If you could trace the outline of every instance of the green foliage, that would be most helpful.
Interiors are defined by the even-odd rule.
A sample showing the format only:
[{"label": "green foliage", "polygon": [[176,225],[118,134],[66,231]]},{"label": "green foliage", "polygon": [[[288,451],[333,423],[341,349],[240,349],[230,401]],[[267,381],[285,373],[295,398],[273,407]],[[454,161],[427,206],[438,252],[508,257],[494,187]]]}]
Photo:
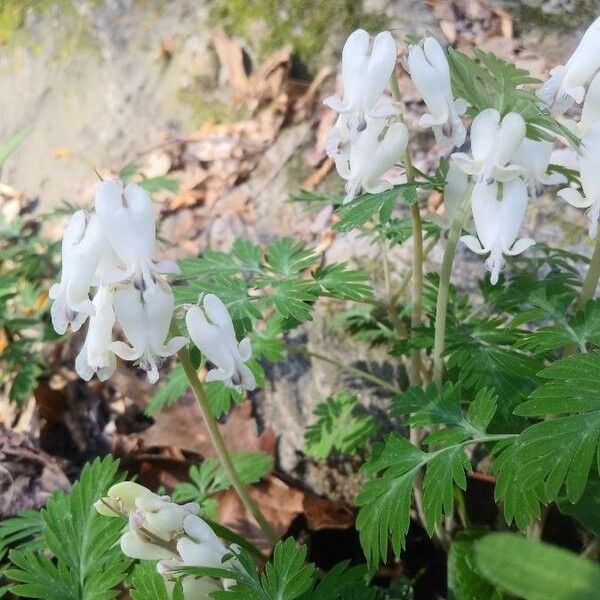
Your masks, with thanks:
[{"label": "green foliage", "polygon": [[156,563],[152,561],[141,561],[135,565],[132,573],[130,594],[133,600],[171,600],[167,592],[163,578],[158,572],[156,568]]},{"label": "green foliage", "polygon": [[9,156],[15,152],[24,140],[31,132],[28,128],[23,128],[15,134],[6,142],[0,146],[0,168]]},{"label": "green foliage", "polygon": [[158,411],[173,404],[187,391],[189,384],[182,365],[179,364],[170,371],[162,384],[154,392],[148,405],[144,412],[149,416],[155,415]]},{"label": "green foliage", "polygon": [[359,228],[373,218],[376,213],[380,223],[388,222],[398,201],[405,205],[410,205],[417,201],[417,188],[427,186],[409,183],[396,186],[386,191],[376,194],[364,194],[339,207],[335,213],[341,218],[334,226],[335,231],[346,232]]},{"label": "green foliage", "polygon": [[487,580],[512,595],[529,600],[592,600],[597,599],[600,586],[600,567],[592,562],[565,550],[543,543],[525,539],[517,534],[505,533],[497,533],[486,536],[476,543],[475,556],[477,569]]},{"label": "green foliage", "polygon": [[[189,502],[196,502],[200,505],[202,514],[212,519],[217,519],[217,507],[216,502],[212,497],[218,493],[231,487],[231,483],[227,475],[218,461],[212,458],[205,458],[199,466],[193,465],[189,471],[190,482],[178,483],[172,495],[173,501],[182,503]],[[233,463],[242,481],[248,484],[257,482],[272,469],[273,461],[269,455],[261,452],[251,452],[239,451],[231,455]]]},{"label": "green foliage", "polygon": [[464,490],[466,486],[465,472],[471,468],[463,449],[464,445],[489,442],[505,436],[487,436],[486,429],[495,412],[496,397],[489,389],[481,388],[465,414],[461,409],[461,386],[446,384],[441,395],[433,385],[426,389],[412,387],[394,401],[394,411],[398,414],[412,414],[408,422],[413,426],[446,424],[444,428],[429,434],[423,442],[431,449],[426,453],[396,433],[389,434],[384,443],[377,445],[363,469],[367,475],[381,475],[367,482],[355,501],[360,508],[357,521],[362,546],[370,566],[374,567],[382,560],[387,560],[389,536],[394,554],[398,556],[403,547],[410,520],[410,507],[413,481],[420,470],[425,468],[423,503],[427,529],[431,534],[439,523],[443,515],[452,514],[454,484]]},{"label": "green foliage", "polygon": [[585,528],[593,533],[597,536],[600,536],[600,480],[596,477],[591,477],[588,481],[585,490],[579,499],[573,504],[567,497],[562,495],[557,498],[557,505],[561,512],[578,520]]},{"label": "green foliage", "polygon": [[[247,241],[237,239],[230,253],[214,251],[206,251],[201,258],[181,260],[181,282],[175,286],[176,301],[196,303],[202,293],[215,293],[226,304],[232,316],[237,332],[241,335],[251,331],[256,320],[261,320],[264,310],[275,309],[279,319],[272,320],[272,326],[277,324],[285,330],[311,318],[313,302],[322,294],[342,299],[361,300],[371,298],[373,293],[364,275],[341,263],[335,263],[316,269],[312,274],[308,270],[315,265],[318,259],[313,251],[288,238],[281,238],[263,249]],[[271,328],[270,337],[274,334]]]},{"label": "green foliage", "polygon": [[53,555],[50,559],[45,551],[34,550],[29,544],[11,550],[9,557],[12,564],[4,575],[13,582],[10,586],[12,592],[23,597],[53,600],[109,600],[118,594],[117,586],[124,580],[129,561],[120,551],[117,542],[123,527],[121,520],[103,518],[96,512],[93,503],[107,492],[108,488],[118,480],[117,471],[118,462],[108,456],[85,466],[79,479],[67,495],[54,494],[42,512],[43,526],[29,516],[29,532],[34,535],[41,531],[44,545]]},{"label": "green foliage", "polygon": [[37,548],[43,546],[41,537],[44,527],[44,521],[41,511],[25,510],[14,517],[2,520],[0,523],[0,560],[3,559],[10,548],[19,548],[26,547],[30,549]]},{"label": "green foliage", "polygon": [[47,324],[48,301],[46,288],[57,272],[55,259],[59,250],[59,245],[46,240],[38,234],[39,224],[17,216],[11,223],[0,220],[0,384],[14,403],[21,404],[30,398],[46,368],[46,362],[41,352],[41,343],[55,337]]},{"label": "green foliage", "polygon": [[501,600],[501,596],[494,586],[484,579],[481,574],[477,571],[475,563],[475,544],[482,537],[482,532],[467,530],[459,533],[453,541],[448,554],[448,600]]},{"label": "green foliage", "polygon": [[245,552],[240,552],[237,556],[241,564],[241,572],[232,573],[237,583],[227,591],[213,592],[212,597],[218,600],[293,600],[300,598],[312,588],[316,575],[316,570],[313,564],[305,564],[307,550],[305,546],[297,547],[293,538],[289,538],[275,545],[273,557],[266,565],[263,573],[259,574],[252,559]]},{"label": "green foliage", "polygon": [[539,515],[539,503],[546,503],[557,499],[563,487],[569,502],[576,503],[584,493],[591,469],[599,470],[594,460],[600,445],[600,377],[597,372],[600,365],[600,353],[573,356],[557,361],[538,374],[545,382],[533,392],[528,400],[517,407],[515,413],[525,417],[537,417],[547,419],[527,427],[510,446],[500,448],[494,469],[498,475],[496,496],[504,499],[504,511],[507,522],[514,520],[521,529]]},{"label": "green foliage", "polygon": [[305,434],[305,446],[307,454],[319,460],[326,458],[333,450],[345,455],[352,454],[364,446],[367,440],[373,436],[376,430],[374,418],[367,414],[361,414],[357,411],[358,403],[358,398],[346,392],[340,392],[315,408],[314,414],[318,417],[318,421],[308,428]]},{"label": "green foliage", "polygon": [[175,179],[164,176],[158,176],[150,178],[144,176],[136,177],[142,167],[137,162],[133,161],[123,167],[119,173],[119,177],[125,185],[133,180],[150,194],[161,191],[168,191],[174,193],[179,192],[179,182]]},{"label": "green foliage", "polygon": [[449,48],[448,53],[453,90],[456,97],[464,98],[470,105],[467,115],[472,117],[486,108],[496,108],[502,116],[510,112],[519,112],[526,122],[528,138],[539,140],[553,140],[549,132],[565,137],[574,145],[578,144],[578,138],[564,126],[560,124],[553,118],[548,109],[541,104],[534,94],[523,86],[541,83],[538,79],[532,77],[528,71],[501,59],[492,53],[484,52],[475,47],[473,59],[456,50]]}]

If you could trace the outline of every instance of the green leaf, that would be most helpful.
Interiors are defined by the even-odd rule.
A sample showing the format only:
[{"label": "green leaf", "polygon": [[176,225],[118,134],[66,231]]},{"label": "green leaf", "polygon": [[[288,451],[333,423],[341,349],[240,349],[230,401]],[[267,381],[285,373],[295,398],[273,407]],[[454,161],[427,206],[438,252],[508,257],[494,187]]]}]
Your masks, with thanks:
[{"label": "green leaf", "polygon": [[335,231],[347,232],[360,227],[370,220],[378,213],[380,222],[385,224],[390,218],[397,200],[406,205],[410,205],[417,201],[417,184],[401,184],[380,194],[364,194],[356,198],[347,204],[342,205],[335,213],[341,218],[334,226]]},{"label": "green leaf", "polygon": [[10,400],[18,404],[22,404],[28,400],[32,395],[37,385],[39,377],[43,374],[42,368],[34,361],[30,361],[22,364],[13,381],[10,389],[9,396]]},{"label": "green leaf", "polygon": [[36,598],[55,598],[82,600],[109,600],[118,594],[117,586],[124,580],[130,560],[121,553],[118,542],[124,524],[118,519],[108,519],[99,515],[94,508],[94,502],[105,494],[110,486],[120,479],[117,475],[118,462],[108,455],[85,466],[79,479],[67,495],[53,494],[42,514],[44,522],[43,539],[48,548],[56,558],[56,564],[48,559],[44,553],[34,553],[28,549],[11,551],[10,557],[15,567],[8,572],[8,577],[18,583],[13,590],[22,596]]},{"label": "green leaf", "polygon": [[213,414],[218,418],[228,413],[234,403],[239,404],[243,402],[244,398],[242,393],[227,386],[221,381],[214,381],[203,384]]},{"label": "green leaf", "polygon": [[133,600],[172,600],[167,592],[164,579],[158,572],[154,561],[141,561],[134,567],[131,579],[131,588],[129,592]]},{"label": "green leaf", "polygon": [[318,418],[317,422],[310,426],[305,434],[306,453],[318,460],[325,459],[334,449],[345,455],[350,455],[363,446],[368,439],[373,436],[376,430],[375,421],[371,415],[357,413],[358,398],[342,391],[316,407],[314,413]]},{"label": "green leaf", "polygon": [[310,596],[310,600],[344,600],[352,598],[369,599],[375,600],[377,596],[377,590],[367,588],[367,570],[364,565],[349,567],[349,561],[345,561],[337,564],[325,573]]},{"label": "green leaf", "polygon": [[362,272],[348,268],[348,265],[344,263],[334,263],[323,267],[319,267],[315,272],[314,277],[317,282],[325,292],[337,298],[358,301],[362,301],[373,298],[373,290],[368,279]]},{"label": "green leaf", "polygon": [[[231,487],[231,483],[227,475],[218,461],[212,458],[206,458],[199,466],[193,465],[188,472],[191,483],[178,483],[172,495],[173,501],[181,503],[190,502],[198,502],[204,510],[206,501],[214,495]],[[239,451],[232,453],[231,458],[238,474],[244,483],[249,484],[257,482],[271,470],[273,465],[273,458],[263,452],[251,452]],[[214,512],[211,516],[215,518]]]},{"label": "green leaf", "polygon": [[178,364],[168,374],[166,378],[153,394],[151,399],[145,410],[145,414],[149,416],[155,415],[158,411],[171,405],[184,395],[188,388],[189,384],[182,365]]},{"label": "green leaf", "polygon": [[433,385],[425,391],[413,387],[394,401],[394,413],[399,414],[412,413],[410,423],[412,427],[446,424],[445,428],[431,434],[422,442],[432,449],[425,453],[397,433],[390,434],[383,445],[375,445],[371,458],[362,466],[365,473],[380,476],[367,482],[356,499],[356,504],[360,507],[357,519],[357,527],[364,552],[371,569],[387,558],[389,537],[394,554],[398,556],[404,544],[409,525],[412,486],[419,469],[426,469],[423,481],[423,505],[427,529],[431,534],[441,521],[442,515],[452,514],[454,485],[466,489],[466,471],[471,470],[463,445],[493,441],[496,437],[487,435],[484,427],[493,417],[496,398],[488,389],[479,390],[472,409],[464,416],[460,408],[460,386],[447,383],[441,396]]},{"label": "green leaf", "polygon": [[306,249],[301,242],[296,242],[290,238],[281,238],[268,247],[265,258],[267,267],[274,272],[285,277],[299,273],[314,264],[317,258],[312,249]]},{"label": "green leaf", "polygon": [[570,552],[547,544],[525,539],[517,534],[505,533],[496,533],[484,537],[476,544],[475,553],[477,569],[489,581],[511,594],[529,600],[597,600],[600,587],[600,569],[597,565]]},{"label": "green leaf", "polygon": [[119,177],[122,181],[124,185],[127,185],[134,176],[141,168],[139,164],[135,161],[131,161],[122,168],[119,173]]},{"label": "green leaf", "polygon": [[275,545],[273,557],[266,565],[263,573],[259,575],[251,559],[242,552],[238,555],[242,568],[236,584],[227,591],[213,593],[212,597],[218,600],[296,600],[312,589],[316,574],[316,570],[313,564],[305,564],[307,550],[305,546],[297,546],[293,538],[289,538]]},{"label": "green leaf", "polygon": [[31,130],[27,128],[23,128],[15,134],[4,144],[0,146],[0,168],[9,156],[14,153],[24,140],[31,132]]},{"label": "green leaf", "polygon": [[575,518],[588,530],[592,532],[597,536],[600,536],[600,480],[596,477],[589,479],[586,487],[581,497],[574,503],[570,502],[566,496],[560,496],[557,500],[557,505],[561,512]]},{"label": "green leaf", "polygon": [[469,530],[460,532],[453,541],[448,556],[448,588],[449,600],[502,600],[497,590],[480,575],[476,568],[475,559],[475,543],[482,537],[482,532]]},{"label": "green leaf", "polygon": [[44,522],[41,511],[25,510],[14,517],[6,519],[0,522],[0,561],[9,548],[19,548],[36,549],[42,546],[41,538],[44,528]]},{"label": "green leaf", "polygon": [[[530,426],[520,434],[511,451],[510,460],[496,460],[495,470],[498,474],[497,492],[501,494],[518,484],[522,490],[538,490],[536,495],[542,500],[549,501],[556,499],[564,485],[569,502],[576,503],[583,493],[600,444],[600,353],[592,353],[573,356],[556,362],[539,373],[539,377],[547,381],[532,393],[529,400],[518,406],[515,412],[524,417],[545,417],[549,419]],[[599,470],[597,463],[593,470]],[[543,487],[543,496],[539,493]]]},{"label": "green leaf", "polygon": [[151,178],[143,178],[139,183],[140,187],[141,187],[151,194],[160,191],[169,191],[176,194],[179,190],[179,182],[175,179],[164,176],[158,176]]}]

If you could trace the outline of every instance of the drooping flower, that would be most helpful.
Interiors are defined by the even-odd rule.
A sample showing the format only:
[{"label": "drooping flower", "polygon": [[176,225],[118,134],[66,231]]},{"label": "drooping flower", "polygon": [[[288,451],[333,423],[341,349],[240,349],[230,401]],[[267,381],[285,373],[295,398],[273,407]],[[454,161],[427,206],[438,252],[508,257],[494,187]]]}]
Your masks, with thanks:
[{"label": "drooping flower", "polygon": [[72,331],[77,331],[88,317],[94,314],[94,307],[89,297],[89,292],[93,281],[96,268],[106,250],[107,246],[98,221],[94,216],[90,216],[83,210],[79,210],[72,215],[66,228],[62,242],[62,269],[60,282],[52,285],[49,292],[49,297],[54,301],[51,308],[51,315],[53,326],[57,333],[64,334],[70,323]]},{"label": "drooping flower", "polygon": [[220,299],[213,294],[206,294],[202,300],[202,307],[193,307],[188,310],[186,317],[187,329],[193,342],[203,354],[215,367],[208,372],[205,378],[205,382],[216,381],[222,381],[228,386],[237,390],[245,389],[251,391],[255,389],[256,383],[253,373],[245,363],[251,358],[252,352],[250,341],[247,337],[238,343],[231,317],[226,307]]},{"label": "drooping flower", "polygon": [[118,356],[125,360],[133,361],[140,360],[140,365],[142,369],[146,370],[149,382],[154,384],[159,378],[157,357],[165,358],[174,354],[185,345],[188,340],[184,337],[174,337],[165,343],[169,331],[174,309],[174,297],[170,289],[164,289],[161,285],[157,284],[141,292],[131,285],[118,290],[114,293],[114,309],[119,323],[130,345],[120,341],[111,342],[109,348]]},{"label": "drooping flower", "polygon": [[[492,284],[496,285],[500,273],[506,266],[505,255],[510,256],[518,255],[534,244],[535,240],[528,238],[517,239],[525,215],[527,204],[527,187],[521,179],[514,179],[502,184],[494,183],[490,185],[480,183],[475,185],[472,198],[472,211],[477,237],[471,235],[461,236],[461,240],[469,249],[478,254],[484,255],[489,254],[485,264],[490,273],[490,280]],[[497,199],[498,185],[502,185],[502,200]]]},{"label": "drooping flower", "polygon": [[578,190],[572,187],[564,188],[558,192],[558,196],[576,208],[587,208],[586,214],[589,224],[589,236],[595,239],[598,229],[598,221],[600,217],[600,123],[597,126],[589,129],[582,139],[579,161],[580,178],[583,194]]},{"label": "drooping flower", "polygon": [[540,185],[556,185],[566,182],[566,178],[561,173],[552,173],[548,174],[547,171],[553,147],[553,143],[545,140],[533,140],[529,138],[524,138],[523,142],[513,157],[513,161],[523,169],[523,175],[528,187],[530,196],[533,198],[537,196],[537,187]]},{"label": "drooping flower", "polygon": [[408,66],[413,83],[421,95],[430,113],[423,115],[418,122],[423,127],[432,127],[436,140],[440,146],[460,146],[464,143],[466,136],[466,129],[460,118],[467,108],[467,102],[463,99],[454,99],[452,92],[449,67],[446,55],[440,43],[434,37],[426,37],[421,43],[411,47],[408,57]]},{"label": "drooping flower", "polygon": [[382,104],[374,111],[387,85],[396,63],[396,47],[394,39],[388,31],[382,32],[375,37],[371,47],[371,38],[365,30],[358,29],[349,36],[343,48],[342,59],[343,100],[332,95],[324,100],[324,104],[347,118],[340,124],[356,131],[362,131],[366,126],[366,117],[383,117],[396,114],[397,110],[392,104]]},{"label": "drooping flower", "polygon": [[[157,560],[157,571],[163,576],[168,593],[172,595],[175,579],[172,572],[187,566],[222,568],[236,566],[237,560],[233,558],[224,559],[228,551],[209,525],[198,515],[199,505],[195,503],[180,505],[172,502],[169,496],[161,496],[136,483],[125,481],[111,487],[106,497],[94,504],[100,514],[110,517],[120,516],[128,519],[129,527],[121,537],[120,544],[123,553],[131,558],[143,560]],[[185,576],[182,581],[186,600],[204,600],[211,591],[226,589],[233,582],[205,577]]]},{"label": "drooping flower", "polygon": [[581,137],[591,128],[600,123],[600,73],[597,73],[592,80],[587,91],[583,104],[580,122],[576,123],[569,121],[566,123],[577,135]]},{"label": "drooping flower", "polygon": [[179,269],[173,261],[152,262],[156,239],[156,220],[151,200],[144,189],[133,183],[129,183],[124,189],[119,181],[102,181],[96,191],[95,205],[98,218],[114,252],[124,267],[105,274],[104,284],[132,280],[136,288],[142,291],[155,285],[157,273],[178,273]]},{"label": "drooping flower", "polygon": [[88,382],[96,372],[99,379],[104,382],[113,374],[116,368],[116,357],[109,347],[113,340],[112,332],[115,322],[115,315],[112,303],[112,292],[104,286],[99,288],[94,297],[93,304],[95,311],[89,320],[88,329],[85,341],[75,361],[75,369],[81,378]]},{"label": "drooping flower", "polygon": [[583,101],[585,93],[585,86],[590,79],[600,68],[600,18],[597,18],[586,31],[577,47],[565,65],[557,66],[550,71],[550,77],[537,92],[538,97],[551,108],[552,112],[556,114],[562,114],[571,107],[574,102],[579,104]]},{"label": "drooping flower", "polygon": [[391,188],[392,184],[385,180],[383,176],[395,163],[400,161],[408,143],[408,130],[402,122],[396,122],[387,126],[384,120],[368,118],[365,130],[357,137],[346,151],[340,153],[336,158],[336,167],[340,176],[346,180],[346,196],[344,202],[349,202],[362,190],[369,193],[378,193]]},{"label": "drooping flower", "polygon": [[525,123],[520,113],[510,112],[501,119],[500,114],[496,109],[490,108],[482,111],[474,119],[471,128],[471,141],[472,157],[463,152],[455,153],[451,156],[464,172],[474,176],[475,181],[488,183],[508,181],[520,175],[522,170],[518,165],[510,163],[525,137]]}]

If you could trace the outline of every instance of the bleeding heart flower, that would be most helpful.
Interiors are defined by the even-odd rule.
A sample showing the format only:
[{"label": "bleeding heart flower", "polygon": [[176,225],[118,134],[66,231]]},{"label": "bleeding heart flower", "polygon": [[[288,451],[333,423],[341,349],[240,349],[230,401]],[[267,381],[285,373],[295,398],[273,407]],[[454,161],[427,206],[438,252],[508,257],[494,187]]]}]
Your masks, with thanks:
[{"label": "bleeding heart flower", "polygon": [[[467,235],[460,238],[467,247],[477,254],[490,254],[485,263],[487,269],[491,272],[490,281],[494,285],[498,282],[499,274],[507,266],[503,255],[512,256],[518,255],[534,244],[535,240],[528,238],[517,239],[525,215],[527,204],[527,188],[523,181],[518,178],[502,184],[494,183],[490,185],[480,183],[475,185],[472,197],[472,210],[477,236]],[[502,188],[502,200],[496,199],[500,184]]]},{"label": "bleeding heart flower", "polygon": [[227,386],[237,390],[245,389],[251,391],[256,388],[256,382],[254,376],[245,363],[251,358],[252,352],[249,338],[244,338],[238,345],[231,317],[226,307],[220,299],[213,294],[206,294],[202,300],[202,307],[193,307],[188,310],[186,317],[187,328],[192,341],[203,354],[215,367],[208,372],[205,378],[205,382],[216,381],[223,381]]},{"label": "bleeding heart flower", "polygon": [[522,143],[525,136],[525,122],[520,114],[513,112],[507,114],[501,119],[500,114],[496,109],[490,108],[484,110],[477,115],[473,121],[470,134],[471,138],[472,157],[464,153],[454,153],[452,157],[463,171],[469,175],[473,175],[476,182],[484,182],[489,184],[495,181],[509,181],[522,173],[522,169],[517,164],[509,164]]},{"label": "bleeding heart flower", "polygon": [[140,360],[140,365],[142,369],[146,370],[149,382],[154,384],[159,378],[157,357],[163,358],[173,355],[187,343],[187,337],[174,337],[165,343],[169,331],[174,309],[174,297],[170,289],[164,289],[159,283],[142,292],[132,286],[117,290],[114,294],[114,308],[117,319],[130,345],[120,341],[111,342],[109,348],[118,356],[125,360],[133,361]]},{"label": "bleeding heart flower", "polygon": [[96,212],[105,234],[115,254],[124,267],[112,270],[105,275],[103,283],[107,284],[131,280],[138,290],[143,291],[155,285],[158,273],[178,273],[179,269],[173,261],[152,262],[156,239],[156,219],[151,200],[145,190],[136,184],[130,183],[124,189],[119,181],[103,181],[97,188],[95,202]]},{"label": "bleeding heart flower", "polygon": [[583,194],[578,190],[572,187],[564,188],[558,192],[558,196],[576,208],[587,208],[586,214],[589,224],[589,236],[595,239],[598,229],[598,221],[600,217],[600,123],[596,126],[588,130],[581,140],[581,153],[579,157],[579,170]]},{"label": "bleeding heart flower", "polygon": [[53,284],[49,292],[49,297],[54,301],[51,308],[51,315],[53,326],[57,333],[64,334],[69,324],[74,332],[78,330],[86,319],[94,313],[94,307],[89,298],[89,291],[94,279],[95,271],[102,257],[108,250],[107,244],[98,221],[94,216],[89,216],[84,210],[79,210],[72,215],[66,228],[62,242],[62,269],[60,283]]},{"label": "bleeding heart flower", "polygon": [[583,36],[578,46],[565,65],[556,67],[550,71],[550,77],[537,92],[538,97],[549,106],[553,114],[562,114],[575,103],[579,104],[583,101],[585,93],[585,86],[590,79],[600,68],[600,18],[597,18],[590,26]]},{"label": "bleeding heart flower", "polygon": [[403,123],[397,122],[387,126],[384,120],[368,118],[367,126],[345,151],[340,153],[336,159],[336,167],[339,175],[347,181],[345,202],[349,202],[362,190],[369,193],[378,193],[391,188],[392,184],[382,178],[385,174],[395,163],[400,161],[408,143],[408,130]]},{"label": "bleeding heart flower", "polygon": [[460,146],[464,143],[466,136],[466,130],[459,116],[466,112],[467,104],[464,99],[454,99],[452,92],[449,67],[446,55],[440,43],[434,37],[426,37],[421,43],[411,47],[408,57],[408,65],[413,83],[421,95],[430,113],[423,115],[418,122],[423,127],[432,127],[436,140],[440,146]]},{"label": "bleeding heart flower", "polygon": [[396,61],[396,43],[389,32],[381,32],[374,39],[372,45],[370,35],[364,30],[360,29],[353,32],[348,38],[344,46],[342,56],[343,99],[332,96],[325,99],[324,104],[348,118],[343,123],[352,130],[361,131],[365,128],[367,116],[376,117],[385,117],[397,113],[397,108],[391,104],[381,104],[375,109],[386,87],[394,69]]},{"label": "bleeding heart flower", "polygon": [[547,171],[553,147],[553,142],[542,140],[537,141],[525,137],[523,141],[513,158],[514,163],[520,166],[523,170],[524,179],[528,186],[530,196],[533,198],[537,196],[537,187],[540,185],[557,185],[566,182],[566,178],[560,173],[554,173],[548,174]]}]

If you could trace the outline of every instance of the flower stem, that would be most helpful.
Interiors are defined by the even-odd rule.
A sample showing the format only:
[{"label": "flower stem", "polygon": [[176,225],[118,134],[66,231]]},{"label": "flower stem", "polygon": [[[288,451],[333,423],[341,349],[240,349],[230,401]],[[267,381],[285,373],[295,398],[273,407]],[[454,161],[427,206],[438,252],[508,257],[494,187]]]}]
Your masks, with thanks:
[{"label": "flower stem", "polygon": [[238,496],[247,510],[254,518],[264,533],[273,543],[277,543],[279,536],[262,513],[241,479],[234,466],[221,434],[216,420],[211,409],[203,386],[191,361],[188,349],[185,347],[179,351],[178,355],[192,389],[197,400],[213,446],[217,454],[224,471],[231,482]]},{"label": "flower stem", "polygon": [[[414,338],[417,334],[416,330],[421,325],[422,319],[423,275],[423,242],[422,225],[418,202],[415,202],[411,207],[411,214],[413,238],[412,272],[411,315],[411,337]],[[410,356],[410,380],[412,385],[419,385],[421,382],[421,352],[419,348],[412,348]]]},{"label": "flower stem", "polygon": [[582,288],[577,299],[576,308],[579,312],[584,307],[588,300],[592,299],[593,296],[600,278],[600,235],[597,235],[594,251],[589,266],[588,271],[584,280]]},{"label": "flower stem", "polygon": [[370,381],[395,394],[403,394],[402,390],[398,387],[391,384],[389,382],[361,369],[340,362],[325,355],[311,351],[302,346],[293,344],[284,344],[284,347],[291,352],[295,352],[309,356],[336,366],[340,369],[353,374],[363,379]]},{"label": "flower stem", "polygon": [[434,335],[433,366],[433,375],[432,380],[440,389],[442,385],[444,364],[442,356],[444,350],[448,302],[452,269],[456,249],[463,225],[467,204],[474,186],[470,185],[466,196],[452,221],[444,249],[437,299]]}]

